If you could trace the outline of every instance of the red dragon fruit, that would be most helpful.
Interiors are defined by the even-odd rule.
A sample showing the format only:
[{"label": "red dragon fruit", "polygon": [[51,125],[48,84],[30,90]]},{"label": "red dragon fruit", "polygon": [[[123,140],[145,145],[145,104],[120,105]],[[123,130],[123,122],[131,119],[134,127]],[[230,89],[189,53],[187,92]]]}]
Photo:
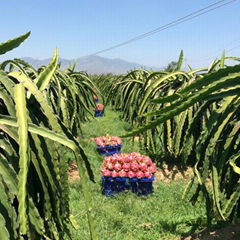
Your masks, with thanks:
[{"label": "red dragon fruit", "polygon": [[115,146],[116,145],[122,144],[122,139],[120,137],[116,137],[112,136],[111,141],[114,142]]},{"label": "red dragon fruit", "polygon": [[127,174],[123,169],[118,173],[119,175],[119,176],[123,178],[127,176]]},{"label": "red dragon fruit", "polygon": [[96,139],[96,143],[97,145],[102,147],[103,145],[104,147],[103,141],[102,143],[101,139]]},{"label": "red dragon fruit", "polygon": [[[142,155],[138,153],[133,153],[129,154],[115,154],[111,156],[106,156],[104,159],[103,163],[100,168],[102,175],[108,177],[106,176],[111,176],[115,178],[118,177],[122,177],[122,178],[126,177],[131,178],[137,177],[138,179],[145,178],[151,178],[152,174],[156,172],[156,166],[152,161],[150,157]],[[110,144],[110,137],[108,136],[106,137],[101,137],[101,140],[105,143]],[[114,137],[113,139],[116,143],[116,138]]]},{"label": "red dragon fruit", "polygon": [[114,178],[118,177],[119,175],[117,171],[113,170],[111,173],[111,176]]},{"label": "red dragon fruit", "polygon": [[139,164],[139,166],[142,171],[146,171],[147,169],[147,165],[143,162]]},{"label": "red dragon fruit", "polygon": [[101,136],[97,137],[94,139],[97,145],[100,146],[114,146],[122,144],[122,139],[120,137],[116,136]]},{"label": "red dragon fruit", "polygon": [[136,160],[139,162],[143,161],[142,160],[142,156],[136,156]]},{"label": "red dragon fruit", "polygon": [[138,171],[139,167],[138,163],[134,162],[132,163],[131,164],[131,170],[135,172]]},{"label": "red dragon fruit", "polygon": [[104,109],[104,105],[102,104],[97,104],[94,110],[98,110],[102,111]]},{"label": "red dragon fruit", "polygon": [[106,167],[110,170],[112,170],[114,167],[114,165],[110,162],[106,164]]},{"label": "red dragon fruit", "polygon": [[129,171],[128,174],[129,179],[130,178],[134,178],[135,177],[135,173],[133,171]]},{"label": "red dragon fruit", "polygon": [[125,163],[129,163],[130,161],[129,156],[124,156],[123,161]]},{"label": "red dragon fruit", "polygon": [[111,162],[114,163],[118,162],[117,161],[117,158],[114,156],[111,157]]},{"label": "red dragon fruit", "polygon": [[124,171],[128,172],[130,169],[130,164],[128,163],[124,163],[122,167]]},{"label": "red dragon fruit", "polygon": [[101,172],[102,171],[106,170],[106,168],[104,164],[102,164],[100,168]]},{"label": "red dragon fruit", "polygon": [[118,162],[122,162],[122,156],[119,154],[114,154],[114,156],[117,160]]},{"label": "red dragon fruit", "polygon": [[114,166],[114,170],[119,171],[122,169],[122,165],[117,162]]},{"label": "red dragon fruit", "polygon": [[102,170],[102,175],[108,177],[112,175],[111,173],[112,172],[107,169],[106,168],[103,172]]},{"label": "red dragon fruit", "polygon": [[130,162],[133,161],[134,157],[130,155],[128,158]]},{"label": "red dragon fruit", "polygon": [[143,161],[148,165],[148,166],[152,164],[152,161],[150,157],[146,156],[145,157]]},{"label": "red dragon fruit", "polygon": [[152,164],[148,169],[150,172],[155,173],[156,171],[156,165],[154,164]]},{"label": "red dragon fruit", "polygon": [[148,171],[144,172],[145,179],[146,178],[151,178],[152,177],[152,173],[151,172],[147,170]]},{"label": "red dragon fruit", "polygon": [[141,171],[139,171],[136,173],[136,177],[139,179],[144,177],[144,173]]},{"label": "red dragon fruit", "polygon": [[111,159],[109,159],[105,158],[103,162],[105,166],[106,165],[109,163],[111,163]]}]

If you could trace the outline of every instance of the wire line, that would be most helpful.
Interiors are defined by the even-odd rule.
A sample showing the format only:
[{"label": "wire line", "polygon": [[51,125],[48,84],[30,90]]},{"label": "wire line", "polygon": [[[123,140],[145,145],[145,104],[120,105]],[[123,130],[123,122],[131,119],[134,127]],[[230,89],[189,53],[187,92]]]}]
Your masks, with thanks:
[{"label": "wire line", "polygon": [[183,17],[177,19],[169,23],[150,31],[143,34],[141,34],[135,37],[123,42],[104,49],[93,53],[86,56],[85,57],[96,55],[101,53],[109,51],[113,49],[118,48],[122,46],[126,45],[133,42],[144,38],[154,34],[162,31],[169,28],[197,17],[207,13],[214,10],[232,3],[233,2],[237,1],[238,0],[233,0],[226,2],[224,1],[226,0],[222,0],[207,6],[201,9],[195,11]]}]

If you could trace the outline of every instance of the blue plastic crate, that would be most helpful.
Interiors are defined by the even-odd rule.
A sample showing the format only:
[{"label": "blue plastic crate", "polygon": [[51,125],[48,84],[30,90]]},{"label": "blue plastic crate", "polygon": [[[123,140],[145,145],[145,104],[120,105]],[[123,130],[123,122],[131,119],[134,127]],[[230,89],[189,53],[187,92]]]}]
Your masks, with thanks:
[{"label": "blue plastic crate", "polygon": [[103,117],[104,115],[104,111],[100,110],[94,110],[95,114],[93,115],[96,117]]},{"label": "blue plastic crate", "polygon": [[102,193],[106,196],[110,197],[122,192],[123,192],[129,189],[130,187],[128,183],[127,182],[127,178],[118,178],[106,177],[102,176]]},{"label": "blue plastic crate", "polygon": [[113,196],[117,194],[125,191],[130,190],[139,196],[142,196],[150,194],[153,192],[152,182],[154,181],[154,176],[153,174],[152,178],[144,178],[140,179],[134,178],[118,178],[106,177],[102,176],[102,193],[106,196]]},{"label": "blue plastic crate", "polygon": [[122,145],[120,144],[115,146],[111,146],[97,147],[97,149],[98,153],[103,156],[107,156],[112,155],[117,153],[117,154],[121,153],[121,149]]},{"label": "blue plastic crate", "polygon": [[153,191],[152,183],[154,180],[154,175],[150,178],[144,178],[140,179],[136,178],[131,178],[129,179],[130,187],[132,192],[135,193],[140,196],[145,195],[151,194]]}]

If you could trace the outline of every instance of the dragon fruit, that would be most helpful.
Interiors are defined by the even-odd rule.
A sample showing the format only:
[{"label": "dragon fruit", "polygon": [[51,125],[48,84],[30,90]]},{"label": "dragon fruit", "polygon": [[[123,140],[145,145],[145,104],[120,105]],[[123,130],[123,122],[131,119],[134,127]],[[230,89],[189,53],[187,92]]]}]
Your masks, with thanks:
[{"label": "dragon fruit", "polygon": [[130,164],[128,163],[124,163],[122,167],[124,171],[128,172],[130,169]]},{"label": "dragon fruit", "polygon": [[156,171],[156,165],[154,164],[152,164],[148,169],[150,172],[155,173]]},{"label": "dragon fruit", "polygon": [[130,155],[128,158],[130,162],[134,159],[134,157]]},{"label": "dragon fruit", "polygon": [[117,171],[113,170],[111,173],[111,176],[114,178],[118,177],[119,175]]},{"label": "dragon fruit", "polygon": [[142,158],[142,156],[136,156],[136,160],[139,162],[141,162]]},{"label": "dragon fruit", "polygon": [[106,167],[110,170],[111,170],[115,167],[114,166],[110,161],[109,163],[107,163]]},{"label": "dragon fruit", "polygon": [[111,161],[113,164],[117,162],[117,158],[114,156],[112,156],[111,159]]},{"label": "dragon fruit", "polygon": [[[156,172],[156,166],[152,161],[150,157],[142,155],[138,153],[133,153],[129,154],[115,154],[111,156],[105,156],[104,159],[103,163],[100,168],[101,172],[103,176],[122,177],[122,178],[126,177],[131,178],[137,177],[138,179],[145,178],[151,178],[152,174]],[[106,143],[108,138],[108,137],[102,137],[102,138]]]},{"label": "dragon fruit", "polygon": [[97,137],[94,139],[95,141],[98,146],[116,146],[122,144],[122,139],[120,137],[116,136],[101,136]]},{"label": "dragon fruit", "polygon": [[138,171],[139,167],[138,163],[134,162],[132,163],[131,164],[131,170],[135,172]]},{"label": "dragon fruit", "polygon": [[133,171],[129,171],[128,174],[129,179],[130,178],[134,178],[135,177],[135,173]]},{"label": "dragon fruit", "polygon": [[102,175],[108,177],[112,175],[110,170],[106,169],[103,171],[102,170]]},{"label": "dragon fruit", "polygon": [[114,170],[119,171],[122,169],[122,165],[117,162],[114,166],[114,168],[113,166]]},{"label": "dragon fruit", "polygon": [[125,156],[123,159],[124,163],[129,163],[131,161],[128,156]]},{"label": "dragon fruit", "polygon": [[111,139],[111,141],[115,142],[117,145],[122,144],[122,139],[119,137],[112,136]]},{"label": "dragon fruit", "polygon": [[106,170],[106,168],[104,164],[102,164],[100,168],[101,172],[102,171]]},{"label": "dragon fruit", "polygon": [[111,158],[107,157],[104,158],[104,163],[107,164],[111,162]]},{"label": "dragon fruit", "polygon": [[123,178],[127,176],[127,174],[123,169],[118,173],[120,178],[121,176]]},{"label": "dragon fruit", "polygon": [[104,109],[104,105],[102,104],[97,104],[94,110],[98,110],[102,111]]},{"label": "dragon fruit", "polygon": [[151,178],[152,177],[152,173],[149,171],[148,171],[144,172],[145,179],[146,178]]},{"label": "dragon fruit", "polygon": [[136,174],[136,176],[139,180],[140,179],[144,177],[144,173],[142,171],[138,171]]},{"label": "dragon fruit", "polygon": [[146,156],[145,155],[144,161],[148,166],[152,164],[152,161],[150,157]]},{"label": "dragon fruit", "polygon": [[122,158],[120,154],[116,154],[115,157],[118,162],[122,162]]},{"label": "dragon fruit", "polygon": [[99,139],[97,139],[96,142],[97,145],[100,146],[104,146],[103,142]]},{"label": "dragon fruit", "polygon": [[146,171],[147,169],[147,165],[143,162],[139,164],[139,166],[142,171]]}]

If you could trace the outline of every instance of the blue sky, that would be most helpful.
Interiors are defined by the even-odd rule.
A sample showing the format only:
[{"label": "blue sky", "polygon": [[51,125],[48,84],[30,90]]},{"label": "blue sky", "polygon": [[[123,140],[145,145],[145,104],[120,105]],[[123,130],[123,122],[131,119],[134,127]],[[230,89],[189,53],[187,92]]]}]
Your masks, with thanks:
[{"label": "blue sky", "polygon": [[[2,59],[26,56],[41,59],[51,57],[54,48],[58,46],[60,57],[70,59],[88,55],[124,41],[143,33],[147,32],[213,3],[218,0],[170,0],[166,1],[160,0],[43,0],[13,0],[1,2],[0,15],[0,43],[31,30],[31,37],[18,48],[6,54]],[[183,48],[185,57],[185,62],[195,67],[207,66],[215,56],[219,56],[223,49],[230,50],[226,55],[236,56],[240,57],[240,0],[233,3],[181,24],[122,47],[100,54],[101,57],[120,58],[128,61],[157,67],[166,66],[169,62],[178,58],[179,53]]]}]

